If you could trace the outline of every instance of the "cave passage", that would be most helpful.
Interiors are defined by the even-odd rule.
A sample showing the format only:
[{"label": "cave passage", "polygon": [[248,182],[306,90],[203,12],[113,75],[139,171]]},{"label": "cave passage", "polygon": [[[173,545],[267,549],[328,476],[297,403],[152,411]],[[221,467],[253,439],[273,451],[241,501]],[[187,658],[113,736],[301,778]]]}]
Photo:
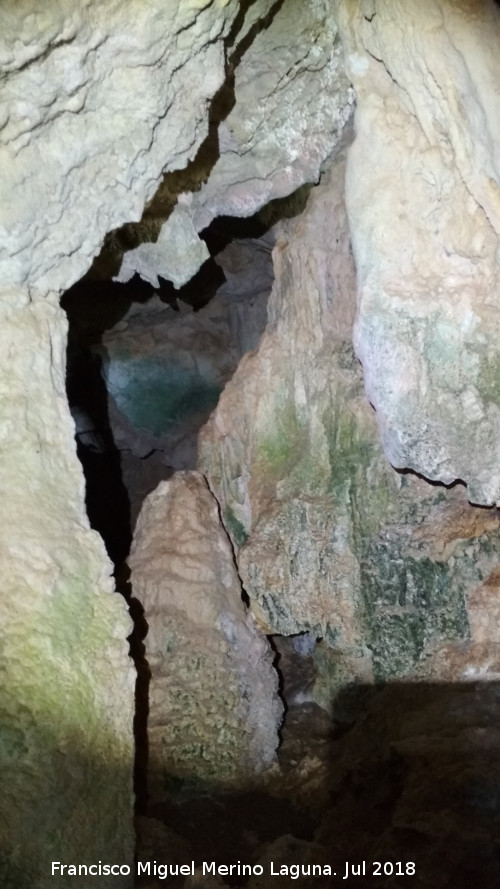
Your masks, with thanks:
[{"label": "cave passage", "polygon": [[[199,822],[213,825],[198,846],[199,854],[221,856],[229,836],[238,855],[250,854],[243,822],[256,818],[262,821],[262,837],[277,837],[286,832],[311,841],[317,817],[284,797],[280,800],[264,792],[193,796],[174,780],[161,803],[149,805],[147,787],[149,693],[150,673],[143,642],[148,630],[142,605],[134,596],[126,563],[137,518],[146,495],[177,471],[197,468],[197,436],[244,354],[256,348],[267,323],[267,303],[274,276],[271,252],[275,237],[270,225],[289,214],[290,201],[277,201],[250,220],[218,219],[202,234],[212,255],[192,280],[178,291],[161,278],[158,290],[136,277],[124,284],[96,276],[95,269],[65,293],[61,303],[69,319],[67,362],[67,397],[75,425],[76,446],[86,479],[86,506],[91,526],[101,535],[114,566],[117,590],[126,598],[134,625],[129,647],[137,672],[134,732],[136,750],[134,787],[137,814],[156,818],[165,824],[183,824],[190,842],[196,845]],[[305,634],[293,639],[275,636],[271,641],[285,709],[279,756],[282,773],[292,775],[299,762],[314,753],[323,758],[330,742],[331,720],[308,693],[317,671],[312,654],[316,640]],[[301,209],[310,191],[309,185],[293,196],[292,210]]]},{"label": "cave passage", "polygon": [[160,278],[160,288],[155,290],[136,275],[129,283],[117,283],[95,274],[95,268],[65,294],[61,302],[69,321],[67,356],[67,398],[74,422],[77,451],[86,480],[86,506],[90,524],[102,537],[115,570],[116,587],[126,600],[135,627],[129,639],[131,656],[137,670],[134,729],[136,751],[134,784],[137,813],[145,812],[147,801],[148,711],[150,673],[143,642],[148,630],[142,605],[133,594],[127,562],[135,524],[145,496],[176,471],[197,468],[197,436],[244,353],[256,347],[267,322],[267,300],[273,282],[272,235],[266,235],[268,226],[257,220],[218,220],[204,233],[212,255],[188,284],[178,290]]},{"label": "cave passage", "polygon": [[127,284],[87,276],[67,291],[61,302],[69,321],[67,360],[67,397],[74,421],[77,450],[86,478],[86,505],[91,526],[100,533],[115,567],[120,568],[128,555],[134,526],[144,497],[176,470],[195,469],[197,458],[197,436],[244,353],[256,347],[267,322],[267,300],[272,284],[271,236],[259,235],[262,228],[251,221],[217,220],[204,234],[214,255],[190,282],[177,291],[165,280],[156,290],[136,276]]}]

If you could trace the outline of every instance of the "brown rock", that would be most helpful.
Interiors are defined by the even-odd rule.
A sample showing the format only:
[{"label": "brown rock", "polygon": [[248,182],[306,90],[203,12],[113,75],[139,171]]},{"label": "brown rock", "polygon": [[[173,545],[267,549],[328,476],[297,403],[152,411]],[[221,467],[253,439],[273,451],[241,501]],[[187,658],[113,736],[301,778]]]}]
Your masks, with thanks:
[{"label": "brown rock", "polygon": [[282,707],[277,694],[277,676],[272,667],[273,656],[267,640],[257,630],[250,613],[246,610],[229,540],[219,520],[218,505],[201,474],[184,472],[161,484],[146,500],[138,520],[130,558],[134,593],[142,603],[149,628],[145,643],[151,674],[149,706],[149,791],[153,799],[164,796],[170,779],[182,778],[189,783],[222,786],[245,784],[274,763]]}]

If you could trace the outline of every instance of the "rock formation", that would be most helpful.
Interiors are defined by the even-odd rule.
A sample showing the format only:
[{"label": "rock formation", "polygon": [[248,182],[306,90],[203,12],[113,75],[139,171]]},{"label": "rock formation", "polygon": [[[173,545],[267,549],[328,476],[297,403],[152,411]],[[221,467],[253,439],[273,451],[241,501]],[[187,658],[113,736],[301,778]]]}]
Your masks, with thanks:
[{"label": "rock formation", "polygon": [[356,139],[349,156],[346,193],[357,271],[358,311],[355,334],[356,351],[362,362],[367,394],[375,409],[386,456],[396,468],[410,468],[427,477],[448,484],[458,478],[467,483],[470,502],[490,505],[500,501],[499,453],[500,429],[499,392],[499,314],[498,239],[500,232],[500,125],[496,109],[497,48],[500,35],[500,12],[494,3],[410,2],[396,5],[376,1],[338,5],[347,69],[357,92]]},{"label": "rock formation", "polygon": [[[28,1],[3,3],[0,13],[1,100],[0,305],[6,371],[2,384],[1,463],[2,571],[0,671],[2,675],[0,765],[2,775],[0,883],[17,888],[54,885],[49,861],[117,861],[132,866],[132,750],[133,670],[125,640],[132,627],[122,600],[112,593],[111,565],[85,514],[83,476],[77,460],[65,390],[66,318],[58,304],[60,293],[86,271],[109,230],[141,216],[145,201],[154,193],[165,169],[181,168],[193,157],[208,129],[208,102],[224,79],[223,39],[239,11],[236,1],[203,8],[159,2],[146,5],[84,2],[75,10],[56,0],[43,5]],[[131,885],[129,876],[101,878],[100,885]],[[60,887],[74,883],[67,873],[58,879]]]},{"label": "rock formation", "polygon": [[[153,2],[145,5],[112,1],[102,4],[87,0],[74,11],[59,0],[51,0],[40,14],[35,0],[25,0],[22,6],[10,0],[2,6],[2,68],[8,76],[3,85],[2,156],[2,226],[5,231],[0,248],[0,269],[3,287],[24,285],[44,292],[68,287],[86,272],[109,230],[141,217],[146,202],[153,196],[165,172],[182,169],[192,160],[208,131],[208,105],[225,78],[223,41],[240,9],[237,0],[229,0],[200,8],[195,4]],[[16,201],[7,200],[7,195],[16,192]]]},{"label": "rock formation", "polygon": [[273,268],[270,254],[273,238],[234,240],[216,258],[217,265],[224,273],[225,281],[205,306],[203,290],[196,295],[203,306],[196,310],[180,300],[174,308],[157,298],[150,299],[143,305],[134,304],[118,324],[102,335],[102,342],[92,350],[102,361],[102,371],[106,384],[109,421],[114,443],[121,453],[124,483],[129,494],[133,526],[145,495],[173,471],[195,468],[197,459],[197,434],[215,406],[219,396],[244,354],[257,346],[267,320],[267,301],[273,278]]},{"label": "rock formation", "polygon": [[[206,257],[196,233],[204,229],[218,216],[249,217],[271,200],[289,195],[305,182],[316,182],[324,161],[334,150],[342,136],[343,128],[352,111],[354,93],[344,72],[343,53],[336,21],[326,0],[304,4],[301,0],[273,3],[266,0],[249,6],[242,28],[234,42],[228,46],[228,66],[234,73],[233,95],[221,96],[221,118],[217,132],[217,152],[210,174],[199,190],[185,189],[161,231],[157,244],[147,243],[126,254],[117,280],[128,280],[135,271],[153,282],[158,273],[180,286],[193,275]],[[179,269],[178,230],[183,242],[183,266]],[[163,205],[161,188],[153,203]],[[171,188],[167,181],[163,190]]]},{"label": "rock formation", "polygon": [[[0,11],[0,333],[4,366],[0,379],[0,502],[2,589],[0,600],[0,884],[18,889],[54,886],[49,862],[122,861],[122,876],[100,879],[100,887],[131,885],[134,671],[126,649],[131,625],[124,601],[113,592],[112,567],[85,513],[85,490],[65,388],[67,321],[59,297],[80,278],[130,280],[135,270],[156,287],[166,277],[177,288],[188,282],[209,254],[207,228],[218,215],[249,217],[268,202],[315,182],[304,214],[273,227],[275,279],[266,331],[248,330],[227,289],[204,312],[214,345],[228,353],[203,382],[207,412],[221,396],[199,439],[198,473],[178,474],[149,496],[139,522],[132,557],[134,594],[143,601],[150,627],[146,647],[152,670],[150,721],[152,788],[166,775],[206,785],[243,783],[273,764],[280,710],[266,634],[307,635],[311,701],[351,731],[328,778],[337,800],[312,846],[275,835],[272,846],[278,856],[330,854],[328,837],[343,816],[347,825],[337,847],[348,855],[411,853],[408,838],[429,849],[429,875],[419,883],[444,887],[472,873],[475,851],[484,860],[482,887],[498,886],[497,853],[488,823],[500,817],[490,778],[497,775],[494,680],[499,676],[498,589],[500,476],[499,235],[500,142],[497,81],[500,10],[492,0],[467,4],[448,0],[215,0],[208,2],[82,0],[75,9],[62,0],[5,0]],[[148,305],[144,313],[131,313],[105,342],[110,403],[119,401],[133,374],[162,365],[123,397],[114,432],[147,413],[154,427],[126,428],[140,457],[165,434],[166,406],[138,404],[145,389],[165,388],[166,342],[175,339]],[[349,847],[360,787],[371,780],[375,805],[363,808],[363,838]],[[452,793],[455,776],[474,829],[466,830]],[[123,323],[136,340],[120,379]],[[441,868],[446,846],[464,838],[449,874]],[[355,715],[341,696],[353,686],[365,703]],[[150,348],[156,336],[143,328],[148,315],[163,343],[160,358]],[[194,462],[193,427],[189,455],[175,454],[171,469]],[[223,331],[214,329],[220,307],[231,303]],[[203,378],[207,357],[201,348],[193,363]],[[68,874],[56,879],[62,889],[75,883]],[[191,343],[191,316],[180,325]],[[224,259],[230,278],[233,244]]]},{"label": "rock formation", "polygon": [[[113,593],[112,569],[99,536],[90,530],[83,506],[83,478],[75,453],[72,424],[65,394],[64,366],[66,327],[64,315],[53,298],[28,300],[22,293],[2,293],[2,354],[10,356],[7,374],[0,385],[2,409],[0,429],[0,511],[2,580],[0,646],[0,769],[2,773],[0,881],[5,887],[53,886],[50,861],[83,861],[83,855],[108,860],[110,854],[125,865],[132,865],[132,761],[133,667],[127,656],[126,638],[132,627],[123,600]],[[58,885],[70,885],[63,877]]]},{"label": "rock formation", "polygon": [[355,306],[354,270],[343,198],[344,159],[341,155],[320,186],[313,189],[306,211],[293,223],[288,223],[274,251],[276,281],[269,301],[270,322],[257,351],[245,357],[221,396],[217,408],[200,436],[200,466],[209,478],[237,552],[238,569],[255,614],[268,633],[292,634],[307,631],[323,641],[313,656],[321,666],[316,698],[328,707],[334,690],[350,680],[365,681],[405,675],[441,641],[469,639],[472,630],[469,620],[484,580],[494,572],[500,551],[500,524],[496,512],[475,509],[467,503],[462,486],[448,490],[392,469],[382,454],[373,411],[363,396],[361,369],[352,352],[351,335]]},{"label": "rock formation", "polygon": [[161,799],[170,783],[181,777],[188,785],[206,787],[243,786],[274,763],[283,706],[277,696],[278,678],[272,666],[273,654],[265,637],[257,629],[251,615],[242,602],[242,592],[229,539],[219,519],[219,508],[203,477],[195,472],[178,472],[147,497],[139,517],[129,562],[134,593],[142,603],[149,630],[146,639],[146,655],[150,668],[148,736],[149,756],[149,794],[152,799]]}]

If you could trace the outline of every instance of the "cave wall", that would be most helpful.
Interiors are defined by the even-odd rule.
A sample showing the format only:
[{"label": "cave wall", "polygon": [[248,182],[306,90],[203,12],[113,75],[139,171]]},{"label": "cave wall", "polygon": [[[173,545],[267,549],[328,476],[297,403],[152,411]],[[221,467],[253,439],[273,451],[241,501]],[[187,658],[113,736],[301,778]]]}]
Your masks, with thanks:
[{"label": "cave wall", "polygon": [[161,800],[171,788],[182,784],[207,791],[235,787],[242,789],[275,763],[283,706],[278,694],[278,675],[273,668],[274,654],[266,637],[257,629],[251,613],[242,600],[242,588],[229,538],[220,520],[218,503],[203,476],[196,472],[177,472],[172,479],[161,483],[146,500],[140,512],[129,561],[134,592],[142,604],[149,629],[145,642],[146,656],[150,668],[148,732],[148,789],[150,801]]},{"label": "cave wall", "polygon": [[145,232],[144,243],[125,253],[117,280],[128,280],[136,270],[145,280],[156,282],[158,273],[180,286],[191,278],[208,254],[198,236],[217,216],[249,217],[271,200],[288,196],[304,183],[317,181],[325,159],[337,149],[346,121],[351,117],[355,94],[345,73],[342,46],[337,23],[328,0],[304,3],[300,0],[262,1],[242,7],[247,11],[240,30],[227,41],[227,79],[212,107],[209,134],[196,162],[199,179],[185,177],[178,201],[172,199],[173,180],[166,178],[148,209],[149,224],[161,222],[162,213],[168,217],[162,225],[156,242]]},{"label": "cave wall", "polygon": [[375,1],[337,5],[348,73],[357,92],[356,139],[349,156],[346,196],[357,269],[358,312],[355,330],[356,351],[362,362],[367,395],[375,407],[385,454],[394,466],[408,468],[447,484],[459,478],[467,483],[471,502],[488,505],[499,502],[499,332],[500,136],[498,110],[498,44],[500,36],[500,10],[495,3],[416,2],[392,3]]},{"label": "cave wall", "polygon": [[[168,184],[167,217],[178,203],[162,242],[193,246],[185,261],[192,273],[205,256],[196,234],[218,212],[249,214],[264,202],[292,190],[334,164],[300,223],[284,230],[275,252],[277,276],[268,330],[257,352],[245,358],[203,435],[200,466],[217,496],[254,612],[266,631],[293,633],[307,628],[330,645],[318,651],[335,683],[342,677],[401,675],[429,664],[457,664],[453,676],[490,669],[498,641],[491,620],[497,588],[498,521],[495,512],[475,512],[459,488],[448,492],[390,468],[388,461],[444,483],[463,478],[474,503],[498,502],[498,138],[494,80],[500,15],[495,4],[370,0],[272,4],[214,0],[213,4],[84,0],[76,11],[61,0],[39,4],[4,2],[0,11],[1,57],[0,312],[5,372],[1,378],[2,592],[0,610],[3,734],[0,743],[2,849],[0,873],[4,885],[53,885],[46,861],[109,858],[131,861],[133,675],[125,640],[131,626],[123,602],[112,594],[111,566],[84,513],[84,485],[64,390],[66,319],[58,304],[60,294],[87,271],[108,232],[139,218],[161,185]],[[223,85],[230,56],[235,67],[234,107],[228,108],[213,164],[198,168],[199,152],[211,132],[211,99]],[[343,160],[334,160],[355,98],[357,94],[356,135],[347,157],[347,225],[343,202]],[[355,343],[373,416],[350,344],[355,312]],[[162,274],[157,254],[144,263],[149,275]],[[350,299],[355,288],[349,233],[356,263],[358,306]],[[256,96],[266,121],[247,113]],[[230,169],[241,149],[251,166]],[[296,43],[296,57],[280,53],[287,42]],[[287,105],[301,108],[296,118],[282,112]],[[185,266],[170,275],[178,285]],[[190,170],[190,186],[179,174]]]},{"label": "cave wall", "polygon": [[111,854],[126,865],[132,862],[132,722],[134,675],[125,640],[132,627],[123,601],[113,593],[112,569],[99,536],[90,530],[83,503],[84,485],[75,450],[72,425],[67,406],[64,375],[66,321],[54,298],[30,300],[21,293],[1,294],[2,353],[8,360],[8,370],[0,385],[1,414],[0,507],[2,580],[0,646],[0,768],[2,776],[0,847],[0,880],[5,887],[51,886],[50,861],[105,859]]},{"label": "cave wall", "polygon": [[[99,536],[90,530],[84,504],[84,481],[77,457],[65,391],[66,316],[59,306],[59,295],[87,270],[107,231],[141,216],[145,201],[154,193],[165,167],[185,166],[208,130],[208,102],[224,77],[223,38],[240,9],[237,3],[191,4],[84,2],[77,8],[56,0],[44,4],[4,2],[0,11],[1,100],[0,165],[0,300],[2,352],[5,370],[0,385],[2,573],[0,605],[1,734],[0,881],[4,886],[70,886],[72,877],[51,875],[50,862],[116,861],[133,867],[132,796],[134,673],[126,639],[132,628],[123,600],[113,592],[112,568]],[[130,885],[130,877],[101,877],[99,885]],[[82,887],[96,878],[81,879]]]},{"label": "cave wall", "polygon": [[[74,445],[73,428],[64,393],[66,318],[58,304],[60,295],[87,271],[108,232],[141,218],[144,207],[166,179],[176,201],[186,182],[177,172],[186,168],[196,190],[207,171],[195,161],[210,133],[211,100],[226,78],[226,55],[234,48],[233,66],[264,25],[269,26],[282,5],[265,1],[241,5],[234,0],[197,3],[84,2],[76,9],[59,0],[44,4],[5,2],[0,12],[1,103],[0,266],[3,353],[8,371],[2,381],[2,514],[4,518],[1,613],[3,734],[0,749],[0,770],[5,776],[0,811],[2,830],[1,874],[4,885],[52,885],[48,862],[110,859],[131,862],[133,673],[125,641],[131,627],[123,602],[112,594],[111,567],[98,536],[90,530],[84,507],[84,484]],[[333,148],[354,97],[344,74],[336,25],[327,21],[328,3],[312,3],[290,21],[300,36],[296,58],[289,54],[278,82],[268,90],[282,129],[277,139],[270,120],[263,153],[272,162],[282,151],[296,172],[283,176],[279,164],[258,197],[260,204],[317,177],[323,157]],[[283,115],[285,83],[306,107],[315,82],[328,91],[335,110],[330,127],[327,102],[308,108],[322,143],[305,166],[294,148],[296,133]],[[191,221],[185,214],[170,238],[187,244]],[[298,117],[306,143],[309,123],[303,106]],[[270,37],[274,60],[280,43],[280,27]],[[260,65],[266,68],[269,50],[263,42]],[[205,254],[196,242],[196,265]],[[261,178],[267,180],[270,169],[262,167]],[[264,102],[266,76],[260,80]],[[72,878],[59,877],[61,887]],[[247,200],[248,214],[256,208]]]},{"label": "cave wall", "polygon": [[276,278],[269,304],[269,324],[257,350],[244,358],[199,437],[200,465],[221,505],[221,514],[235,546],[238,568],[253,610],[265,632],[289,635],[305,631],[321,641],[314,655],[320,673],[314,698],[328,709],[336,691],[347,683],[401,678],[413,672],[443,645],[457,645],[462,653],[462,670],[483,664],[489,653],[480,646],[497,643],[495,630],[484,621],[485,613],[494,606],[497,564],[500,551],[500,524],[496,510],[480,510],[468,504],[463,485],[447,489],[411,474],[396,472],[384,457],[373,412],[364,395],[362,369],[352,350],[352,329],[356,311],[355,274],[344,195],[346,152],[340,154],[311,193],[305,212],[284,225],[273,254]]},{"label": "cave wall", "polygon": [[50,0],[40,13],[36,1],[2,3],[2,67],[7,75],[2,86],[2,210],[1,223],[5,230],[0,247],[0,272],[3,286],[28,286],[41,291],[65,289],[84,274],[99,251],[106,233],[126,222],[140,219],[146,202],[153,196],[165,172],[181,169],[192,160],[208,131],[209,102],[224,80],[224,40],[240,9],[236,0],[216,0],[214,4],[152,3],[85,0],[76,10],[61,0]]}]

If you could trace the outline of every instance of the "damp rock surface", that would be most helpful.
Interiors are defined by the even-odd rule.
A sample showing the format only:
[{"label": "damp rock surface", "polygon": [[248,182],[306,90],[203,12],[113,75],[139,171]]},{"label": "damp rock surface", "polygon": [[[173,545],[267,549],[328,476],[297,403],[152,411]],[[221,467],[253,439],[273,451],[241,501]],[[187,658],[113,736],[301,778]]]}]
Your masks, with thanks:
[{"label": "damp rock surface", "polygon": [[[130,450],[136,457],[143,457],[154,450],[163,452],[165,463],[175,469],[195,468],[197,432],[216,405],[220,394],[244,353],[256,347],[267,320],[266,306],[273,274],[269,248],[253,239],[230,243],[217,258],[217,266],[227,270],[227,277],[210,300],[198,310],[179,300],[174,309],[155,295],[142,305],[134,304],[118,324],[103,334],[101,346],[94,348],[102,361],[102,369],[109,397],[110,424],[116,446],[121,450]],[[200,287],[199,300],[203,301],[203,291]]]},{"label": "damp rock surface", "polygon": [[[256,348],[267,323],[267,302],[273,279],[271,252],[274,237],[270,232],[263,237],[235,239],[219,252],[213,265],[216,271],[197,278],[181,292],[182,299],[167,301],[161,289],[143,303],[133,302],[117,323],[99,336],[99,345],[91,346],[91,355],[100,365],[106,404],[105,416],[115,448],[119,451],[123,481],[130,500],[131,522],[133,528],[144,497],[163,479],[167,478],[175,471],[195,468],[197,460],[197,434],[216,405],[221,392],[235,370],[243,354]],[[114,285],[107,302],[119,302],[121,285]]]},{"label": "damp rock surface", "polygon": [[[64,366],[66,319],[56,300],[33,301],[21,309],[6,304],[0,296],[2,354],[11,356],[8,375],[1,378],[0,470],[1,584],[0,609],[0,767],[2,787],[0,802],[0,884],[11,889],[74,885],[74,878],[67,875],[51,876],[51,861],[117,860],[132,867],[134,842],[132,826],[133,716],[134,673],[126,638],[133,628],[123,600],[113,592],[112,569],[99,536],[91,530],[84,508],[84,480],[76,456],[72,424],[65,395]],[[130,886],[129,878],[102,877],[101,886]]]},{"label": "damp rock surface", "polygon": [[[208,129],[208,104],[224,78],[223,40],[239,10],[236,0],[212,4],[95,2],[86,0],[77,6],[59,0],[7,2],[0,9],[0,107],[0,295],[1,341],[6,370],[0,381],[0,505],[2,580],[0,634],[1,711],[0,770],[2,774],[0,884],[18,889],[54,885],[49,861],[115,860],[133,866],[132,796],[134,676],[126,639],[132,629],[124,601],[113,593],[112,568],[98,535],[91,531],[85,509],[85,484],[77,456],[65,389],[66,318],[58,305],[59,294],[87,271],[107,232],[140,215],[166,170],[184,167],[195,154]],[[129,877],[111,877],[112,885],[129,886]],[[67,874],[56,879],[61,888],[75,883]],[[110,885],[104,875],[99,885]]]}]

